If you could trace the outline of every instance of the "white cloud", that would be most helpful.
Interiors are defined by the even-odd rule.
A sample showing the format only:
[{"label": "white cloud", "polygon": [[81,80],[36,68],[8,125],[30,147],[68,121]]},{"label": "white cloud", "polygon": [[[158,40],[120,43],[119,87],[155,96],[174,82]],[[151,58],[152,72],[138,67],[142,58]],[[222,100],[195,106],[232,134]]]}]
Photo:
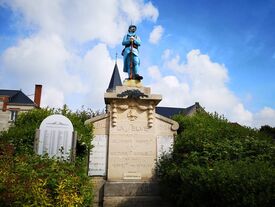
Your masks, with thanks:
[{"label": "white cloud", "polygon": [[147,69],[150,76],[153,80],[153,83],[152,83],[148,86],[151,87],[153,93],[158,93],[162,95],[162,100],[160,103],[161,106],[176,106],[183,107],[181,106],[186,105],[190,104],[189,88],[188,84],[184,83],[181,83],[176,76],[163,76],[160,71],[158,67],[159,66],[152,66]]},{"label": "white cloud", "polygon": [[[0,68],[0,74],[5,74],[6,83],[0,83],[3,85],[8,85],[14,88],[22,88],[26,91],[33,91],[33,85],[38,83],[43,85],[43,90],[42,105],[47,105],[55,107],[61,106],[69,101],[74,104],[73,108],[78,108],[83,104],[93,108],[102,108],[104,105],[103,94],[107,87],[111,76],[115,61],[111,58],[108,47],[120,43],[123,36],[127,30],[129,24],[133,19],[133,23],[137,24],[145,20],[155,22],[159,15],[158,11],[151,2],[146,2],[142,0],[130,0],[126,1],[120,0],[88,0],[78,1],[74,0],[68,1],[59,0],[53,1],[43,0],[39,1],[33,0],[2,0],[0,4],[11,8],[18,18],[16,24],[20,28],[29,29],[31,35],[21,39],[15,44],[0,54],[0,64],[4,69]],[[118,64],[122,78],[125,77],[122,71],[122,60],[118,58]],[[82,48],[83,44],[92,42],[92,46],[88,50],[86,44],[83,52]]]},{"label": "white cloud", "polygon": [[168,49],[164,50],[164,51],[162,55],[162,59],[164,60],[167,60],[171,57],[172,53],[173,52],[169,49]]},{"label": "white cloud", "polygon": [[190,94],[190,89],[187,83],[181,83],[176,76],[162,76],[161,78],[149,85],[151,88],[153,93],[157,93],[162,95],[162,101],[160,102],[160,106],[161,106],[182,107],[191,105],[193,103],[189,101],[191,98],[189,94]]},{"label": "white cloud", "polygon": [[[104,93],[106,90],[110,81],[114,66],[115,63],[113,59],[111,58],[106,44],[100,43],[86,53],[80,65],[84,69],[85,83],[87,89],[89,89],[84,101],[85,103],[93,108],[99,109],[104,106]],[[122,70],[122,60],[118,58],[118,66],[121,77],[124,78],[124,74]]]},{"label": "white cloud", "polygon": [[202,107],[205,107],[206,111],[211,112],[215,111],[222,114],[232,122],[237,122],[241,124],[253,127],[259,127],[267,124],[274,127],[275,125],[275,110],[269,107],[266,107],[254,114],[245,108],[243,104],[235,94],[228,88],[227,83],[229,79],[227,68],[222,64],[213,62],[208,55],[201,54],[199,50],[191,50],[186,57],[186,62],[182,61],[180,55],[174,54],[172,50],[167,49],[163,53],[162,57],[164,68],[160,68],[163,70],[167,68],[174,72],[175,76],[163,76],[160,69],[155,66],[149,67],[148,71],[150,75],[158,74],[158,78],[154,79],[154,83],[150,85],[154,91],[163,95],[163,100],[160,104],[164,106],[185,107],[192,105],[196,102],[200,103]]},{"label": "white cloud", "polygon": [[166,66],[176,72],[182,73],[188,75],[195,87],[205,87],[217,88],[217,86],[224,86],[224,85],[229,79],[227,72],[227,70],[224,65],[216,63],[211,61],[208,55],[201,54],[199,50],[191,50],[187,55],[187,62],[185,63],[180,63],[180,57],[179,55],[175,55],[175,57],[165,63]]},{"label": "white cloud", "polygon": [[149,76],[153,79],[160,79],[161,78],[161,74],[159,70],[158,66],[151,66],[148,68]]},{"label": "white cloud", "polygon": [[126,0],[128,1],[119,0],[120,4],[119,5],[122,11],[126,15],[127,19],[133,21],[134,24],[136,24],[140,22],[140,21],[144,19],[148,19],[154,22],[156,21],[159,15],[159,13],[157,9],[155,8],[151,2],[143,3],[143,0]]},{"label": "white cloud", "polygon": [[163,34],[164,30],[162,26],[160,25],[156,26],[155,26],[153,30],[150,34],[149,38],[149,42],[153,44],[157,44],[160,40]]},{"label": "white cloud", "polygon": [[144,3],[144,0],[130,0],[126,1],[118,0],[85,0],[79,1],[75,0],[71,1],[55,0],[57,1],[39,0],[3,0],[5,4],[11,7],[15,11],[21,13],[25,21],[28,25],[38,29],[42,33],[56,33],[63,38],[67,40],[73,39],[77,41],[83,42],[91,40],[99,40],[105,43],[112,44],[116,44],[121,41],[121,38],[125,32],[125,30],[131,21],[136,24],[140,23],[143,20],[147,19],[155,22],[157,19],[159,14],[157,9],[153,6],[151,2]]},{"label": "white cloud", "polygon": [[[106,44],[100,43],[91,49],[82,57],[73,57],[64,47],[61,40],[58,37],[54,36],[42,39],[38,37],[21,40],[17,46],[7,49],[3,55],[2,59],[5,67],[10,74],[17,80],[17,87],[24,85],[28,85],[32,88],[35,83],[39,83],[43,85],[43,89],[42,106],[60,107],[66,103],[66,96],[71,96],[76,93],[80,93],[85,94],[82,100],[72,100],[76,103],[81,103],[97,109],[104,107],[104,100],[103,96],[108,86],[114,66],[115,61],[111,58]],[[122,70],[122,60],[118,58],[118,65],[122,79],[126,77],[125,76]]]},{"label": "white cloud", "polygon": [[179,55],[170,55],[174,52],[170,50],[165,50],[163,56],[164,66],[175,72],[175,76],[162,76],[159,80],[155,80],[152,86],[157,91],[164,95],[164,102],[160,104],[178,107],[186,107],[198,102],[208,111],[212,112],[216,111],[221,114],[223,114],[232,121],[236,121],[242,124],[250,125],[252,122],[252,113],[245,109],[243,105],[232,91],[228,88],[226,84],[229,79],[227,71],[224,65],[212,61],[208,55],[201,54],[199,50],[193,50],[188,53],[186,59],[186,63],[182,62]]},{"label": "white cloud", "polygon": [[64,101],[63,96],[72,92],[84,92],[84,86],[78,73],[68,70],[74,55],[67,51],[61,39],[56,35],[51,35],[49,36],[35,36],[28,38],[19,41],[17,45],[9,48],[3,53],[1,57],[2,63],[5,69],[6,73],[10,75],[13,80],[17,80],[14,84],[17,89],[27,85],[30,87],[37,83],[41,84],[52,89],[48,91],[62,91],[62,96],[54,96],[50,99],[51,95],[47,94],[47,89],[43,92],[48,101],[44,103],[42,99],[42,104],[53,106],[56,101],[56,97],[60,97]]},{"label": "white cloud", "polygon": [[151,2],[146,3],[143,7],[142,11],[142,15],[148,18],[152,18],[150,19],[154,22],[156,22],[157,19],[159,15],[159,13],[157,9],[158,8],[155,8]]},{"label": "white cloud", "polygon": [[42,103],[41,106],[44,107],[48,107],[58,108],[62,108],[62,107],[65,103],[65,98],[63,92],[55,88],[53,88],[46,86],[47,87],[43,87],[42,91],[42,95],[41,99]]},{"label": "white cloud", "polygon": [[256,113],[255,113],[254,117],[254,121],[253,125],[258,128],[264,125],[268,125],[274,127],[275,127],[275,109],[273,109],[269,107],[264,107],[263,109]]}]

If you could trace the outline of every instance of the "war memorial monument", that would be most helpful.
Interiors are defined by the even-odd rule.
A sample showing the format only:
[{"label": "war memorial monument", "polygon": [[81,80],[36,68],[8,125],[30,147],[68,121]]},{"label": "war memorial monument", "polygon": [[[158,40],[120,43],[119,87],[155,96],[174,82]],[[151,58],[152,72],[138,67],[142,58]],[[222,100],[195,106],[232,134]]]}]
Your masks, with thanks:
[{"label": "war memorial monument", "polygon": [[155,173],[156,163],[161,154],[169,152],[173,143],[178,127],[178,123],[170,119],[156,113],[156,107],[162,99],[162,96],[158,94],[151,94],[151,88],[143,86],[141,81],[143,77],[138,74],[140,63],[138,49],[141,43],[139,38],[136,34],[137,29],[135,25],[130,25],[127,34],[123,37],[122,45],[125,47],[122,52],[124,63],[123,71],[127,73],[128,77],[122,84],[118,70],[117,65],[115,66],[109,86],[104,96],[106,107],[106,114],[94,117],[86,121],[86,125],[92,123],[94,127],[94,138],[92,142],[93,148],[90,153],[89,162],[89,170],[88,174],[93,177],[96,190],[94,200],[96,206],[161,206],[161,199],[158,193],[157,179]]}]

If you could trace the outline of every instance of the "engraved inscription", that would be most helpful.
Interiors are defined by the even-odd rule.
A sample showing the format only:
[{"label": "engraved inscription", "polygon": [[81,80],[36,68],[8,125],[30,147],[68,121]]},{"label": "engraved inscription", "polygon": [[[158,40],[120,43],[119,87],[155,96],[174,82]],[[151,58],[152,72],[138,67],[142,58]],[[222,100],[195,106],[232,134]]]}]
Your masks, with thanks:
[{"label": "engraved inscription", "polygon": [[144,178],[152,176],[152,174],[156,157],[156,141],[151,134],[144,135],[140,134],[133,134],[130,136],[119,136],[121,135],[112,136],[109,142],[109,172],[113,173],[117,175],[121,175],[120,179],[139,179],[138,176],[129,176],[129,178],[125,177],[124,173],[134,172],[139,173],[141,178]]},{"label": "engraved inscription", "polygon": [[126,172],[128,173],[124,173],[123,179],[128,180],[134,180],[139,179],[137,180],[141,179],[141,174],[136,172]]},{"label": "engraved inscription", "polygon": [[137,171],[144,171],[144,169],[150,169],[154,166],[153,165],[151,157],[140,157],[136,156],[138,157],[122,157],[110,158],[111,164],[111,166],[109,166],[113,169],[116,168],[124,172],[128,170],[133,170],[133,169]]},{"label": "engraved inscription", "polygon": [[89,168],[88,175],[91,176],[105,176],[106,174],[106,167],[107,149],[107,135],[96,135],[92,141],[92,145],[94,146],[91,151],[89,159]]},{"label": "engraved inscription", "polygon": [[69,119],[62,115],[53,115],[49,116],[43,120],[40,126],[40,133],[38,147],[38,151],[37,149],[38,154],[45,154],[47,153],[49,157],[57,157],[66,160],[70,158],[70,154],[72,147],[72,136],[73,128],[72,124]]},{"label": "engraved inscription", "polygon": [[119,132],[129,133],[130,132],[148,132],[148,127],[144,126],[139,126],[132,124],[128,125],[125,125],[117,126],[117,129],[115,129]]}]

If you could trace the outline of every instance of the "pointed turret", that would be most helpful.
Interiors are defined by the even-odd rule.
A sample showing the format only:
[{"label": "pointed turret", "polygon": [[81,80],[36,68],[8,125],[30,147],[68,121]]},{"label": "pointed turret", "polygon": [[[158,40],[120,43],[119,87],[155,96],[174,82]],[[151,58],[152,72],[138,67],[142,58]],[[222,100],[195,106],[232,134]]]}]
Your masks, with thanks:
[{"label": "pointed turret", "polygon": [[122,86],[122,84],[119,72],[117,65],[117,63],[115,63],[115,64],[112,76],[107,90],[105,91],[107,92],[111,92],[115,90],[116,86]]}]

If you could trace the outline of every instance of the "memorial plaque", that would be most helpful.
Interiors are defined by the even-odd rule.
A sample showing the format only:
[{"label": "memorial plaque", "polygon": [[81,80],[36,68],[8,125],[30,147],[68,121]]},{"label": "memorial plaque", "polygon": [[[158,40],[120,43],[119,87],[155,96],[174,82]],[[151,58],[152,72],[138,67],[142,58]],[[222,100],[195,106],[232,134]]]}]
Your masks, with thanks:
[{"label": "memorial plaque", "polygon": [[89,159],[89,168],[88,175],[91,176],[105,176],[106,174],[106,168],[107,150],[107,135],[96,135],[92,141],[93,148],[92,148]]},{"label": "memorial plaque", "polygon": [[170,153],[171,148],[172,150],[173,142],[174,140],[172,136],[158,136],[157,139],[157,159],[158,159],[164,154]]},{"label": "memorial plaque", "polygon": [[129,122],[128,115],[128,111],[125,111],[125,113],[120,115],[122,120],[116,126],[111,129],[111,134],[109,142],[108,174],[108,178],[111,180],[133,180],[148,179],[153,176],[154,169],[155,165],[156,153],[156,141],[153,135],[153,130],[148,127],[147,124],[146,112],[138,114],[138,118],[133,121]]},{"label": "memorial plaque", "polygon": [[131,172],[127,172],[129,173],[124,173],[123,179],[126,180],[140,180],[141,178],[141,174],[139,173]]},{"label": "memorial plaque", "polygon": [[65,160],[66,160],[70,157],[71,149],[72,151],[73,126],[70,120],[66,117],[62,115],[51,115],[44,119],[41,124],[39,130],[40,128],[40,133],[38,145],[38,154],[42,155],[43,154],[48,154],[49,157],[57,157],[61,158],[61,157]]}]

